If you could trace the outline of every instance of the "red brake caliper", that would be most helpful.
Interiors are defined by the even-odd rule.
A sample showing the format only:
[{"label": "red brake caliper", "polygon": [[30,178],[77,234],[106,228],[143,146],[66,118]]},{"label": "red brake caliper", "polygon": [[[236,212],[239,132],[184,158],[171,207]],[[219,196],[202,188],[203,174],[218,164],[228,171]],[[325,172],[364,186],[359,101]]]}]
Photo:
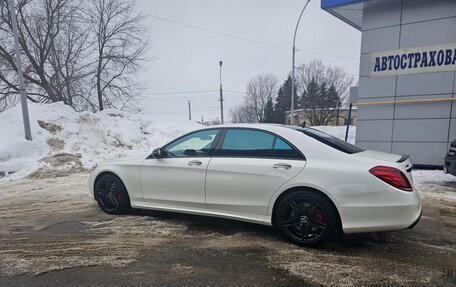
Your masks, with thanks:
[{"label": "red brake caliper", "polygon": [[324,222],[324,216],[321,210],[318,209],[314,214],[314,219],[315,219],[321,222]]}]

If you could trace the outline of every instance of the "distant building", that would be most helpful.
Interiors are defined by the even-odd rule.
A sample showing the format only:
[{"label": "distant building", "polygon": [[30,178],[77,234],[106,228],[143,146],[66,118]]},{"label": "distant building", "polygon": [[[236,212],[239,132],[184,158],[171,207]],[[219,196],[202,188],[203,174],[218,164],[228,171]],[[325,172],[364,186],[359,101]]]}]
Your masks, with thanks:
[{"label": "distant building", "polygon": [[358,106],[357,119],[356,144],[362,147],[381,151],[411,155],[414,164],[431,167],[442,167],[449,145],[456,137],[456,0],[321,0],[321,8],[362,32],[359,79],[359,87],[356,94],[350,97],[352,103]]},{"label": "distant building", "polygon": [[[334,113],[334,115],[329,121],[328,125],[336,126],[337,125],[347,125],[348,108],[340,108],[339,111],[339,116],[337,120],[337,113]],[[294,123],[300,125],[301,125],[306,122],[306,125],[310,125],[310,121],[307,116],[304,109],[298,109],[294,111]],[[357,119],[357,111],[356,107],[352,109],[350,124],[351,125],[356,125]],[[285,114],[286,119],[286,124],[290,124],[290,111],[286,111]]]}]

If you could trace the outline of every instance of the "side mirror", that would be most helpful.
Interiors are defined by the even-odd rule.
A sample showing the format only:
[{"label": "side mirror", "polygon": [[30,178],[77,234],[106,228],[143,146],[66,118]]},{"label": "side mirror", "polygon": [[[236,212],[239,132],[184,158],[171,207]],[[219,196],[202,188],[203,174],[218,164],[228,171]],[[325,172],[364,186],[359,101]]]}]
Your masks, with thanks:
[{"label": "side mirror", "polygon": [[162,157],[163,155],[162,150],[161,148],[157,148],[153,150],[152,155],[154,158],[158,158],[157,159]]}]

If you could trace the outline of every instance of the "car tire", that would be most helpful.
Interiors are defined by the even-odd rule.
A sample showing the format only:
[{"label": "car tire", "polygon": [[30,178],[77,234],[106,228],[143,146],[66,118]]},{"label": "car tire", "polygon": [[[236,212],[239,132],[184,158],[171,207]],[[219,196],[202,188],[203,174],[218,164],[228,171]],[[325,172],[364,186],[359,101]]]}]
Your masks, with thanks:
[{"label": "car tire", "polygon": [[116,176],[112,174],[105,174],[100,177],[96,182],[94,189],[94,195],[97,202],[100,208],[105,212],[109,214],[120,214],[125,212],[131,209],[130,201],[128,193],[122,181]]},{"label": "car tire", "polygon": [[301,246],[312,247],[319,246],[335,235],[338,228],[338,216],[333,206],[328,199],[316,192],[310,191],[297,191],[285,195],[280,201],[276,209],[275,220],[275,224],[281,233],[292,242]]}]

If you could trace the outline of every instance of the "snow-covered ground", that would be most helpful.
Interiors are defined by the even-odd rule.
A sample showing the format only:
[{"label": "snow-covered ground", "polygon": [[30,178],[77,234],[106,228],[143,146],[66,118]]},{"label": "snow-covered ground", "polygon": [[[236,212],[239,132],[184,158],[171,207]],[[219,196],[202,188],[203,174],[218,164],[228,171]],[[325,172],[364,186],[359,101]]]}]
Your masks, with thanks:
[{"label": "snow-covered ground", "polygon": [[456,202],[456,177],[450,174],[446,174],[441,170],[413,170],[412,173],[415,186],[419,192],[422,198],[431,198],[443,200],[452,202]]}]

